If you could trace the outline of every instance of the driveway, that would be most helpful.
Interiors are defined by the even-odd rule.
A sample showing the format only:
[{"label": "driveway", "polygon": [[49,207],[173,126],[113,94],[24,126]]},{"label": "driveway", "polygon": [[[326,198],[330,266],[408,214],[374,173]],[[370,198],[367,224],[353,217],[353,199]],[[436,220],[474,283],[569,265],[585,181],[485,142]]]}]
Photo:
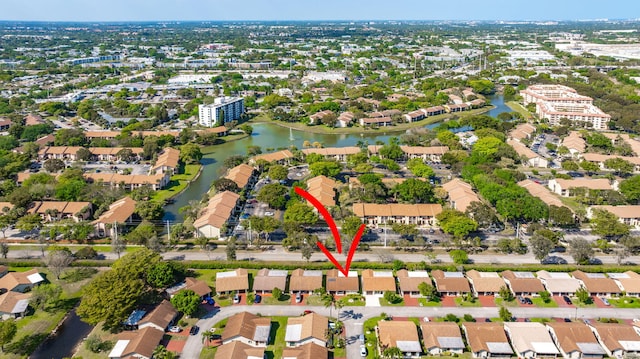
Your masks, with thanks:
[{"label": "driveway", "polygon": [[380,298],[384,297],[382,296],[384,295],[364,295],[365,300],[366,302],[365,306],[368,307],[380,307]]}]

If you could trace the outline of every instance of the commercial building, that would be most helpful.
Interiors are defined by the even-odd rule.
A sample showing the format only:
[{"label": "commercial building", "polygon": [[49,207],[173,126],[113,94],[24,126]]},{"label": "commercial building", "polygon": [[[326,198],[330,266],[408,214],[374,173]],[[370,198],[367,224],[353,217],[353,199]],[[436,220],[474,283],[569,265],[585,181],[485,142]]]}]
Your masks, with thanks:
[{"label": "commercial building", "polygon": [[206,105],[199,105],[199,122],[202,126],[211,127],[222,125],[225,123],[239,119],[241,115],[245,112],[244,99],[235,97],[219,97],[214,100],[214,103]]}]

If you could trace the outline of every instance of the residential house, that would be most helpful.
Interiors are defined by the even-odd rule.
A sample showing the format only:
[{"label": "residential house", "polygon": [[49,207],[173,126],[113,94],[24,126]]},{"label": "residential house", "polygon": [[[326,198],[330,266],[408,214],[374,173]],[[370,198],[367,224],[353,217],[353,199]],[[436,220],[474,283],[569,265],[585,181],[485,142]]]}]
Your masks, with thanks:
[{"label": "residential house", "polygon": [[222,345],[217,348],[216,353],[214,359],[261,359],[265,357],[265,347],[254,347],[239,341],[233,341]]},{"label": "residential house", "polygon": [[4,118],[0,118],[0,132],[2,132],[6,131],[11,127],[12,123],[12,121],[8,119]]},{"label": "residential house", "polygon": [[15,207],[14,206],[12,203],[8,202],[0,202],[0,213],[4,214],[4,213],[8,212]]},{"label": "residential house", "polygon": [[285,342],[288,347],[298,347],[309,343],[313,343],[322,347],[326,347],[326,331],[329,327],[329,322],[327,317],[315,313],[311,313],[301,316],[288,318],[285,335]]},{"label": "residential house", "polygon": [[160,190],[165,187],[170,183],[170,177],[168,173],[151,175],[127,175],[115,173],[84,173],[83,176],[88,183],[101,183],[102,185],[114,188],[121,188],[128,191],[143,187],[148,187],[155,191]]},{"label": "residential house", "polygon": [[284,165],[290,163],[290,160],[294,158],[293,153],[289,150],[284,150],[271,153],[257,155],[251,158],[250,158],[249,162],[255,165],[258,160],[262,160],[266,161],[270,163],[276,163]]},{"label": "residential house", "polygon": [[608,170],[608,168],[605,164],[606,161],[610,159],[621,159],[630,163],[633,167],[633,172],[637,172],[640,171],[640,158],[627,156],[609,155],[594,153],[585,153],[581,156],[583,160],[597,164],[601,170]]},{"label": "residential house", "polygon": [[[323,175],[320,175],[307,180],[307,191],[315,198],[326,208],[336,206],[336,199],[335,201],[336,194],[335,190],[337,187],[337,182]],[[310,202],[306,202],[310,205],[312,205]],[[313,207],[316,212],[318,210]]]},{"label": "residential house", "polygon": [[232,181],[237,185],[240,190],[246,189],[249,186],[254,184],[256,179],[255,174],[255,168],[246,164],[241,164],[235,167],[234,167],[228,171],[225,177],[226,178]]},{"label": "residential house", "polygon": [[346,147],[337,147],[315,148],[307,148],[300,151],[306,156],[312,153],[322,155],[325,159],[329,160],[333,160],[341,162],[347,162],[348,156],[360,153],[362,148],[355,146],[348,146]]},{"label": "residential house", "polygon": [[431,162],[440,163],[443,155],[449,151],[449,147],[445,146],[430,146],[426,147],[422,146],[400,146],[407,159],[419,158],[423,160],[423,162]]},{"label": "residential house", "polygon": [[352,124],[355,120],[355,115],[351,112],[346,111],[340,114],[337,119],[336,126],[336,127],[341,128],[345,128],[351,126]]},{"label": "residential house", "polygon": [[443,106],[433,106],[435,107],[431,107],[424,109],[424,111],[426,116],[433,116],[443,114],[447,111],[446,110]]},{"label": "residential house", "polygon": [[385,294],[383,293],[389,291],[395,293],[396,293],[396,283],[395,278],[392,271],[375,271],[370,269],[362,270],[361,277],[362,275],[362,290],[363,294],[368,295]]},{"label": "residential house", "polygon": [[150,173],[155,174],[160,174],[169,173],[169,175],[173,175],[177,173],[178,168],[180,159],[180,150],[172,148],[165,148],[160,154],[152,168],[150,169]]},{"label": "residential house", "polygon": [[393,347],[399,348],[405,358],[419,358],[422,351],[422,349],[416,325],[413,321],[379,321],[376,329],[378,337],[378,342],[380,354],[384,352],[385,349]]},{"label": "residential house", "polygon": [[32,207],[27,211],[30,213],[35,213],[40,215],[44,222],[52,222],[67,219],[73,219],[76,223],[87,219],[91,216],[92,208],[92,204],[89,202],[77,202],[55,201],[42,201],[40,202],[34,202]]},{"label": "residential house", "polygon": [[548,161],[543,157],[539,155],[517,140],[508,139],[506,143],[512,146],[518,155],[523,158],[523,164],[530,167],[547,168],[548,166]]},{"label": "residential house", "polygon": [[445,108],[447,112],[452,113],[467,111],[467,110],[471,109],[471,106],[465,103],[461,103],[459,104],[448,104],[444,105]]},{"label": "residential house", "polygon": [[558,349],[554,343],[548,330],[542,323],[532,322],[504,322],[504,328],[519,359],[520,358],[556,358],[560,353]]},{"label": "residential house", "polygon": [[236,341],[255,347],[266,347],[269,341],[271,325],[271,319],[268,317],[262,317],[246,312],[242,312],[234,315],[229,318],[222,334],[222,343],[227,344]]},{"label": "residential house", "polygon": [[208,284],[205,281],[191,277],[186,277],[184,281],[177,284],[167,289],[166,291],[169,296],[172,297],[179,292],[183,290],[190,290],[197,294],[200,298],[204,298],[210,295],[212,291]]},{"label": "residential house", "polygon": [[117,337],[117,341],[109,354],[109,359],[126,359],[130,358],[145,359],[152,359],[154,351],[164,336],[164,332],[153,327],[147,327],[137,331],[127,331],[120,333]]},{"label": "residential house", "polygon": [[142,318],[138,323],[138,329],[143,329],[147,327],[152,327],[162,331],[166,331],[169,326],[173,323],[178,314],[178,312],[170,302],[164,299],[160,304],[149,313]]},{"label": "residential house", "polygon": [[542,185],[531,180],[527,179],[516,183],[521,187],[525,188],[533,197],[537,197],[549,206],[563,207],[564,203],[546,188]]},{"label": "residential house", "polygon": [[512,356],[513,352],[506,334],[502,323],[488,322],[465,322],[462,326],[470,348],[473,358],[481,358],[500,357],[507,358]]},{"label": "residential house", "polygon": [[289,289],[291,293],[312,294],[315,289],[323,288],[323,275],[322,271],[318,270],[311,270],[297,269],[292,272],[289,282]]},{"label": "residential house", "polygon": [[404,119],[408,122],[413,122],[422,120],[426,118],[427,116],[424,110],[420,109],[420,110],[413,111],[408,113],[404,115]]},{"label": "residential house", "polygon": [[35,286],[39,284],[45,280],[38,271],[36,268],[23,272],[9,272],[0,278],[0,289],[3,289],[7,291],[11,291],[20,293],[24,293],[30,291]]},{"label": "residential house", "polygon": [[128,225],[132,224],[134,217],[137,202],[127,196],[111,204],[106,212],[102,213],[98,219],[92,222],[98,235],[101,236],[114,236],[117,229],[117,225]]},{"label": "residential house", "polygon": [[515,128],[509,132],[509,138],[511,138],[517,140],[527,139],[531,138],[534,133],[536,132],[536,128],[534,125],[527,123],[522,123]]},{"label": "residential house", "polygon": [[546,325],[556,345],[565,359],[579,359],[586,358],[595,359],[602,358],[606,353],[589,327],[583,323],[577,322],[549,322]]},{"label": "residential house", "polygon": [[32,294],[30,293],[22,293],[14,291],[6,291],[0,295],[0,319],[5,320],[12,318],[18,318],[26,316],[28,309],[29,304]]},{"label": "residential house", "polygon": [[271,293],[275,287],[284,292],[286,291],[286,287],[288,272],[285,270],[272,270],[264,268],[264,269],[259,270],[257,274],[254,279],[253,286],[253,291],[258,292],[262,294],[267,293]]},{"label": "residential house", "polygon": [[421,296],[419,287],[421,283],[425,283],[432,286],[432,282],[427,272],[428,271],[410,271],[403,269],[396,272],[397,277],[399,282],[400,294],[404,296],[417,297]]},{"label": "residential house", "polygon": [[505,282],[509,287],[512,293],[516,296],[530,296],[537,295],[539,292],[546,291],[541,281],[531,272],[512,271],[508,270],[500,273]]},{"label": "residential house", "polygon": [[349,276],[345,277],[343,273],[337,269],[333,269],[326,272],[326,292],[337,295],[356,294],[360,291],[360,282],[357,271],[349,271]]},{"label": "residential house", "polygon": [[353,213],[362,220],[362,222],[372,227],[376,227],[381,224],[393,223],[414,224],[420,227],[436,225],[436,216],[443,211],[441,204],[386,204],[364,203],[353,203]]},{"label": "residential house", "polygon": [[476,270],[470,270],[465,273],[467,277],[472,286],[472,290],[475,296],[483,295],[490,296],[498,296],[500,291],[502,287],[507,287],[507,285],[503,279],[499,276],[497,272],[480,272]]},{"label": "residential house", "polygon": [[25,126],[31,126],[35,125],[44,124],[45,122],[42,118],[42,117],[36,114],[28,114],[25,118]]},{"label": "residential house", "polygon": [[283,350],[283,358],[290,359],[324,359],[328,358],[329,351],[325,346],[321,346],[314,343],[308,343],[297,347],[288,347]]},{"label": "residential house", "polygon": [[471,185],[458,178],[456,178],[442,185],[442,187],[448,194],[448,201],[452,208],[462,212],[465,212],[468,207],[474,202],[480,202],[478,195],[474,192]]},{"label": "residential house", "polygon": [[329,110],[323,110],[325,111],[321,111],[309,116],[309,124],[317,124],[322,122],[322,120],[325,116],[334,115],[333,111]]},{"label": "residential house", "polygon": [[552,295],[574,295],[575,293],[581,286],[580,282],[575,278],[571,277],[568,273],[562,272],[550,272],[542,270],[535,273],[545,287],[548,292]]},{"label": "residential house", "polygon": [[625,205],[617,206],[603,205],[598,206],[592,206],[587,209],[587,218],[591,219],[593,216],[593,209],[601,209],[611,213],[618,217],[619,221],[627,225],[635,227],[636,229],[640,228],[640,205]]},{"label": "residential house", "polygon": [[434,270],[430,273],[434,281],[438,292],[444,295],[460,296],[460,295],[472,292],[468,281],[462,272],[445,272],[441,270]]},{"label": "residential house", "polygon": [[633,326],[628,324],[612,323],[601,323],[594,321],[588,325],[609,357],[616,358],[625,358],[631,356],[636,356],[640,354],[640,334],[636,332]]},{"label": "residential house", "polygon": [[617,190],[617,181],[612,185],[608,179],[601,178],[599,179],[570,179],[572,180],[556,178],[549,181],[548,186],[552,192],[564,197],[576,196],[576,189],[582,188],[589,190],[601,191],[608,190]]},{"label": "residential house", "polygon": [[420,325],[425,351],[430,355],[441,355],[446,353],[457,354],[462,354],[465,348],[460,329],[457,323],[451,322],[427,322]]},{"label": "residential house", "polygon": [[228,231],[227,224],[230,219],[239,212],[239,201],[240,197],[238,194],[228,191],[218,193],[209,199],[208,205],[202,211],[199,217],[195,220],[193,225],[196,229],[196,233],[197,237],[218,238],[225,237]]},{"label": "residential house", "polygon": [[586,147],[586,143],[579,132],[575,131],[571,131],[568,136],[565,137],[562,142],[562,146],[566,147],[568,149],[572,156],[576,156],[585,152]]},{"label": "residential house", "polygon": [[618,287],[625,292],[627,296],[640,297],[640,274],[633,271],[628,271],[621,273],[607,273],[608,277],[614,280]]},{"label": "residential house", "polygon": [[359,121],[360,125],[364,127],[371,126],[384,127],[391,126],[393,125],[393,121],[391,117],[376,117],[374,118],[361,118]]},{"label": "residential house", "polygon": [[249,286],[249,282],[248,273],[246,269],[236,269],[236,270],[224,272],[217,272],[216,277],[215,288],[217,293],[220,294],[235,292],[246,292],[250,289]]},{"label": "residential house", "polygon": [[609,278],[603,273],[588,273],[577,270],[570,274],[580,282],[580,283],[591,295],[601,297],[609,297],[612,295],[620,295],[622,291],[613,279]]}]

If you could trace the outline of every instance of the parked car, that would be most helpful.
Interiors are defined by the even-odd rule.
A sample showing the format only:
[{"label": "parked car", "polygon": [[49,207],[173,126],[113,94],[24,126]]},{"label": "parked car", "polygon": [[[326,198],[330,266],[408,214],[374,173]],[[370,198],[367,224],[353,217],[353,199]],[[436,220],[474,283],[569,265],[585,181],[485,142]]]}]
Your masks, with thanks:
[{"label": "parked car", "polygon": [[199,331],[199,327],[196,325],[195,325],[191,327],[189,332],[191,336],[192,335],[196,335]]},{"label": "parked car", "polygon": [[360,353],[361,357],[366,357],[368,353],[367,354],[367,349],[365,345],[361,345],[360,348]]},{"label": "parked car", "polygon": [[525,304],[526,303],[524,298],[522,296],[518,296],[517,299],[521,304]]},{"label": "parked car", "polygon": [[303,315],[305,315],[309,314],[314,313],[313,311],[309,310],[305,310],[303,313]]},{"label": "parked car", "polygon": [[261,302],[261,295],[257,294],[255,294],[254,299],[254,303],[256,303],[256,304]]},{"label": "parked car", "polygon": [[566,304],[570,305],[573,304],[571,300],[568,296],[565,295],[562,297]]},{"label": "parked car", "polygon": [[534,304],[533,303],[531,299],[532,298],[526,297],[524,298],[525,304],[530,305]]},{"label": "parked car", "polygon": [[569,318],[564,318],[564,322],[571,322],[571,319]]},{"label": "parked car", "polygon": [[215,300],[209,296],[206,296],[208,297],[204,297],[206,298],[204,299],[206,303],[210,305],[214,305],[215,304]]},{"label": "parked car", "polygon": [[605,306],[609,306],[610,305],[609,301],[606,298],[602,297],[600,298],[603,303]]},{"label": "parked car", "polygon": [[178,333],[182,331],[182,329],[178,326],[172,326],[169,328],[169,332],[176,333]]},{"label": "parked car", "polygon": [[295,299],[296,303],[301,303],[303,298],[303,295],[301,293],[297,293]]},{"label": "parked car", "polygon": [[269,216],[274,216],[274,212],[268,211],[264,213],[266,214],[264,215]]},{"label": "parked car", "polygon": [[234,304],[236,304],[240,303],[241,298],[240,295],[236,294],[233,299]]}]

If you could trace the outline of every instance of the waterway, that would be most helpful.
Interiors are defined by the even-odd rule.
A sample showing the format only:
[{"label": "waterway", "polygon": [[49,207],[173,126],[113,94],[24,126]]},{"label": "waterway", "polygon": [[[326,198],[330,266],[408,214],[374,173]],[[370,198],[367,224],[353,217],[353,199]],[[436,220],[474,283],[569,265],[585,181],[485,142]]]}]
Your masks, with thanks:
[{"label": "waterway", "polygon": [[[185,191],[175,198],[174,203],[166,206],[164,219],[175,223],[182,220],[182,215],[178,212],[179,208],[187,205],[190,200],[199,200],[210,187],[211,183],[222,175],[224,159],[234,155],[244,155],[248,146],[260,146],[264,151],[269,148],[284,148],[293,145],[301,149],[304,141],[319,142],[325,147],[332,147],[355,146],[360,141],[365,141],[372,145],[378,141],[387,142],[389,138],[398,134],[390,135],[382,129],[378,133],[361,135],[351,134],[318,134],[295,130],[291,131],[287,128],[271,124],[263,123],[253,125],[253,134],[249,137],[214,146],[214,151],[205,155],[201,161],[203,165],[202,173]],[[510,108],[504,104],[503,96],[495,95],[488,98],[494,108],[487,113],[491,116],[496,116],[502,112],[511,112]],[[439,122],[425,126],[430,129],[437,127]]]},{"label": "waterway", "polygon": [[74,309],[66,318],[58,329],[56,334],[45,341],[29,358],[34,359],[54,359],[69,358],[74,355],[78,345],[81,344],[83,339],[90,333],[93,328],[92,326],[81,321]]}]

